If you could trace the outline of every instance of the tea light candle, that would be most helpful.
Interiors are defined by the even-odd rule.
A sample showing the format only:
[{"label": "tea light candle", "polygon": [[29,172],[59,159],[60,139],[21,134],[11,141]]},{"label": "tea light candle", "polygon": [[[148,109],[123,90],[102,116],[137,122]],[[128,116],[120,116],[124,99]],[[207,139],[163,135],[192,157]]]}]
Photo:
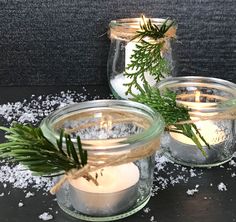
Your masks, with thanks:
[{"label": "tea light candle", "polygon": [[127,209],[134,204],[137,198],[138,192],[138,187],[137,185],[139,180],[140,174],[138,167],[134,163],[123,164],[122,165],[106,167],[90,174],[95,178],[97,176],[98,186],[82,177],[77,179],[69,180],[72,204],[75,209],[82,213],[89,215],[104,216],[109,215],[116,214],[123,211]]},{"label": "tea light candle", "polygon": [[[209,145],[214,145],[223,142],[225,139],[225,134],[223,130],[222,130],[210,120],[206,120],[202,121],[199,121],[195,123],[199,131]],[[202,103],[200,99],[201,95],[200,91],[197,90],[195,93],[195,102],[191,102],[181,101],[180,103],[183,105],[193,108],[207,108],[215,105],[215,103]],[[172,138],[173,138],[178,141],[188,145],[195,145],[195,144],[191,139],[187,137],[182,134],[171,132],[170,134]],[[206,144],[198,137],[199,140],[202,146]],[[192,121],[193,120],[197,118],[191,117]]]},{"label": "tea light candle", "polygon": [[[218,126],[217,126],[211,121],[207,120],[205,121],[200,121],[195,123],[199,131],[209,145],[214,145],[223,142],[225,139],[225,135],[222,129],[221,131]],[[182,143],[189,145],[195,145],[195,144],[191,139],[187,137],[182,134],[171,132],[170,134],[172,138]],[[198,137],[202,146],[204,146],[205,145],[203,141]]]}]

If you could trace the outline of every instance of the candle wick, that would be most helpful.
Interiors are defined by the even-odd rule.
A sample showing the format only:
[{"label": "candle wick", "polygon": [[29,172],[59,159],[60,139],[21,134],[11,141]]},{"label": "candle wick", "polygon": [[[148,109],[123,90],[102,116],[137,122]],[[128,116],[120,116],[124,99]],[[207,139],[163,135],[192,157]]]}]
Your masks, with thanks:
[{"label": "candle wick", "polygon": [[97,176],[96,174],[96,178],[95,178],[88,173],[87,174],[83,176],[87,181],[91,181],[90,180],[97,186],[99,186],[99,184],[97,180]]}]

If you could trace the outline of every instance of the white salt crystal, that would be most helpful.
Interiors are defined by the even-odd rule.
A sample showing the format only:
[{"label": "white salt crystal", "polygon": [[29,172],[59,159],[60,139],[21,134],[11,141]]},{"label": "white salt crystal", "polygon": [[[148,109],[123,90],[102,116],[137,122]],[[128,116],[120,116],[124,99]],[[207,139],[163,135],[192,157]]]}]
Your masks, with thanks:
[{"label": "white salt crystal", "polygon": [[194,177],[197,176],[193,169],[190,169],[189,173],[190,171],[190,177]]},{"label": "white salt crystal", "polygon": [[236,175],[234,172],[233,174],[232,172],[231,177],[235,177]]},{"label": "white salt crystal", "polygon": [[4,195],[3,191],[0,195],[0,197],[4,196]]},{"label": "white salt crystal", "polygon": [[199,187],[198,183],[195,187],[195,189],[189,189],[185,192],[189,195],[192,196],[200,190],[196,189]]},{"label": "white salt crystal", "polygon": [[150,219],[151,222],[154,222],[155,219],[154,216],[151,216]]},{"label": "white salt crystal", "polygon": [[186,192],[187,194],[191,196],[195,194],[193,193],[196,193],[200,190],[196,189],[188,189]]},{"label": "white salt crystal", "polygon": [[30,192],[30,191],[26,193],[25,198],[28,198],[34,196],[35,194]]},{"label": "white salt crystal", "polygon": [[229,163],[229,165],[234,166],[232,167],[236,167],[236,162],[232,159]]},{"label": "white salt crystal", "polygon": [[44,221],[47,221],[53,219],[53,216],[47,212],[42,213],[44,214],[39,215],[39,217],[38,218]]},{"label": "white salt crystal", "polygon": [[222,182],[218,185],[218,190],[221,191],[227,191],[227,189],[226,185]]},{"label": "white salt crystal", "polygon": [[23,207],[25,205],[21,202],[19,202],[18,205],[18,207]]},{"label": "white salt crystal", "polygon": [[148,207],[147,207],[142,210],[146,213],[148,213],[152,210]]}]

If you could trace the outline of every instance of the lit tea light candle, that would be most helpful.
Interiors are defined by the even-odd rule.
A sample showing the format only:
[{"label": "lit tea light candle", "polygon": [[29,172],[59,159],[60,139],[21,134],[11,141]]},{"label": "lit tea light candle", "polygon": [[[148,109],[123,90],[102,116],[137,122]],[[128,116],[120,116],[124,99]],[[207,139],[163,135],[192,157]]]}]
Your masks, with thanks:
[{"label": "lit tea light candle", "polygon": [[137,198],[138,192],[138,183],[140,175],[139,169],[136,165],[131,163],[121,165],[106,167],[104,169],[93,172],[90,174],[95,178],[97,178],[98,186],[91,181],[86,180],[85,178],[71,179],[69,180],[70,188],[71,202],[74,208],[83,214],[101,216],[116,214],[128,209],[134,204]]},{"label": "lit tea light candle", "polygon": [[[194,123],[197,127],[199,131],[209,145],[213,145],[218,144],[224,141],[226,136],[223,129],[220,129],[213,121],[207,120],[203,120],[205,121],[198,121]],[[201,98],[202,94],[197,90],[194,95],[195,95],[195,102],[194,102],[179,101],[182,105],[197,109],[197,108],[201,109],[202,108],[208,108],[213,106],[217,103],[211,103],[201,102]],[[189,138],[183,135],[183,134],[171,132],[170,134],[172,138],[173,138],[178,141],[188,145],[195,145],[195,143]],[[202,146],[205,146],[205,143],[198,137],[199,140]],[[196,112],[193,114],[201,116],[201,112]],[[199,118],[191,117],[192,120],[195,120]],[[213,116],[216,113],[212,113]]]},{"label": "lit tea light candle", "polygon": [[[218,144],[224,141],[226,136],[225,135],[224,131],[220,129],[217,125],[216,125],[211,121],[207,120],[205,121],[200,121],[195,123],[199,131],[209,145],[213,145]],[[189,138],[182,134],[178,133],[171,132],[170,134],[172,138],[182,143],[189,145],[195,145],[195,143]],[[198,137],[199,140],[202,146],[204,146],[205,145],[203,141]]]}]

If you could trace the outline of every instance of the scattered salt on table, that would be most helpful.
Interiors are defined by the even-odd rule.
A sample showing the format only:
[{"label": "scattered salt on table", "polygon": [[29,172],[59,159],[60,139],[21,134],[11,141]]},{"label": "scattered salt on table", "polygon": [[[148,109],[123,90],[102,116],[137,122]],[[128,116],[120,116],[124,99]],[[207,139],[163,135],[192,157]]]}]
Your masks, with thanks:
[{"label": "scattered salt on table", "polygon": [[20,201],[18,204],[18,207],[23,207],[24,206],[23,202]]},{"label": "scattered salt on table", "polygon": [[218,190],[221,191],[227,191],[227,189],[226,185],[222,182],[218,185]]},{"label": "scattered salt on table", "polygon": [[196,185],[194,189],[189,189],[186,191],[187,195],[188,195],[192,196],[200,190],[196,189],[200,186],[198,185]]},{"label": "scattered salt on table", "polygon": [[28,198],[34,196],[35,194],[30,192],[30,191],[26,193],[25,198]]},{"label": "scattered salt on table", "polygon": [[44,214],[39,215],[39,217],[38,218],[44,221],[47,221],[53,219],[53,216],[47,212],[42,213]]}]

